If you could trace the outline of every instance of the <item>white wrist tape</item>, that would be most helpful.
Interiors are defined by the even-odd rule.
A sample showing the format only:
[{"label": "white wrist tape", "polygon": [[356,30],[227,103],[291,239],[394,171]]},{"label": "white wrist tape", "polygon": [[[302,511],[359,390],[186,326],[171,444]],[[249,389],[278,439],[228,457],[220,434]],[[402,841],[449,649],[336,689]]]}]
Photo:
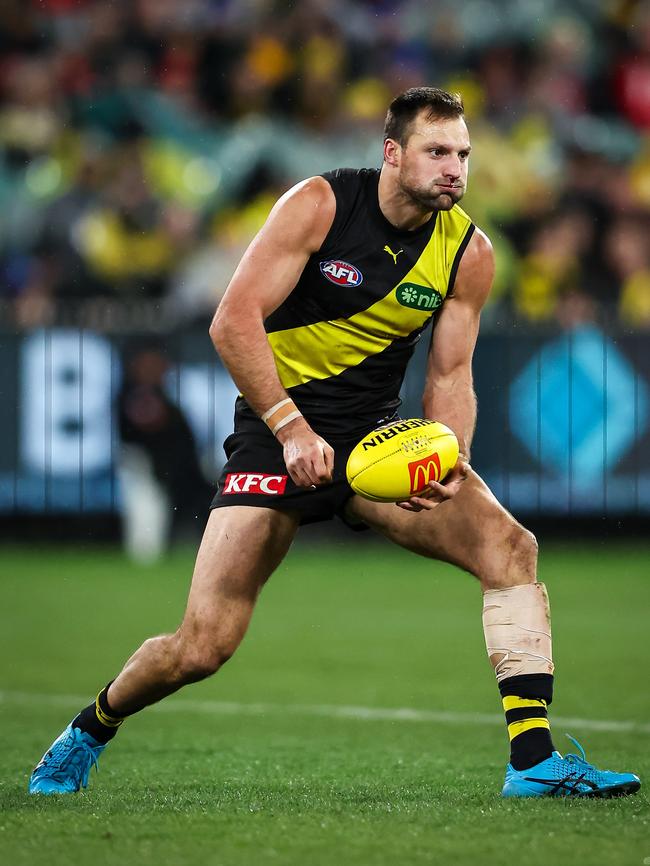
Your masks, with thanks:
[{"label": "white wrist tape", "polygon": [[483,614],[483,625],[487,651],[498,681],[509,677],[527,674],[552,674],[554,669],[552,658],[550,610],[546,589],[542,582],[486,591],[484,595]]},{"label": "white wrist tape", "polygon": [[269,409],[261,416],[261,420],[267,424],[269,418],[278,410],[288,404],[294,402],[288,397],[277,403]]},{"label": "white wrist tape", "polygon": [[296,409],[277,423],[272,429],[273,436],[277,431],[292,421],[299,417],[302,417],[302,413]]},{"label": "white wrist tape", "polygon": [[302,415],[291,398],[287,397],[274,405],[261,416],[261,420],[265,422],[273,434],[289,423]]}]

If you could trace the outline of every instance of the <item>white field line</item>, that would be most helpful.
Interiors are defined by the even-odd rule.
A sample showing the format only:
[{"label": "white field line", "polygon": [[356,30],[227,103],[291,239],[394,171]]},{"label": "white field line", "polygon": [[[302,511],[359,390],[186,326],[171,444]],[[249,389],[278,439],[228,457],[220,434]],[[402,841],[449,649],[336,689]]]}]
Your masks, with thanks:
[{"label": "white field line", "polygon": [[[151,708],[154,712],[182,713],[216,715],[231,715],[262,716],[266,715],[303,716],[364,721],[408,722],[478,726],[504,726],[503,715],[414,709],[410,708],[384,708],[338,705],[316,705],[224,702],[207,700],[171,699]],[[630,732],[640,734],[650,734],[650,724],[631,720],[602,720],[573,717],[552,716],[551,720],[556,730],[559,726],[572,731],[586,730],[616,733]],[[77,711],[91,700],[89,696],[45,694],[11,691],[0,691],[0,704],[18,706],[45,705]]]}]

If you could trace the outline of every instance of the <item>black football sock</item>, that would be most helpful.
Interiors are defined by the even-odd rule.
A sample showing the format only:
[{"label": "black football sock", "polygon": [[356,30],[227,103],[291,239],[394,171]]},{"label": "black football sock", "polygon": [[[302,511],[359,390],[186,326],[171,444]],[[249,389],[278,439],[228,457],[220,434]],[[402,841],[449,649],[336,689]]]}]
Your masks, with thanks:
[{"label": "black football sock", "polygon": [[94,702],[80,712],[72,722],[72,726],[78,728],[91,736],[97,741],[104,744],[110,741],[116,734],[125,717],[119,714],[110,707],[106,695],[111,682],[100,691]]},{"label": "black football sock", "polygon": [[552,702],[553,676],[549,674],[534,674],[510,677],[502,680],[499,684],[509,734],[511,751],[510,762],[516,771],[527,769],[551,756],[554,746],[551,738],[547,710],[547,706]]}]

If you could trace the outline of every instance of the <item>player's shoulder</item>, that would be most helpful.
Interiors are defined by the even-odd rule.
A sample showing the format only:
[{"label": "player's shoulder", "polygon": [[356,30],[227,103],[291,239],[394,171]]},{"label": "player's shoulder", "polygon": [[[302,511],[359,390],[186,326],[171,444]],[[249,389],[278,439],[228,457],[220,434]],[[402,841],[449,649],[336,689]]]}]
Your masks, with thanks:
[{"label": "player's shoulder", "polygon": [[324,177],[320,175],[316,175],[307,178],[295,184],[284,193],[277,202],[281,205],[288,204],[295,208],[305,207],[307,208],[315,204],[322,205],[326,205],[334,200],[331,186]]},{"label": "player's shoulder", "polygon": [[473,223],[468,232],[468,240],[462,251],[457,272],[453,291],[455,296],[468,298],[479,310],[486,301],[494,278],[495,262],[492,244],[487,234],[480,228]]},{"label": "player's shoulder", "polygon": [[340,168],[320,175],[314,175],[295,184],[278,199],[272,210],[265,229],[289,240],[291,244],[299,243],[312,250],[320,249],[325,240],[337,232],[346,215],[355,210],[355,203],[367,200],[364,192],[378,170]]},{"label": "player's shoulder", "polygon": [[281,207],[289,206],[292,210],[304,208],[310,210],[316,206],[332,214],[336,209],[336,205],[350,196],[354,196],[364,189],[373,176],[378,176],[378,170],[365,168],[358,169],[350,168],[339,168],[309,177],[292,186],[276,203]]},{"label": "player's shoulder", "polygon": [[271,212],[267,226],[287,237],[293,242],[304,239],[308,247],[318,248],[331,227],[336,211],[336,199],[329,184],[320,176],[313,176],[301,181],[290,188],[278,199]]},{"label": "player's shoulder", "polygon": [[465,256],[469,256],[469,258],[478,261],[486,262],[494,260],[494,254],[492,242],[486,232],[478,226],[473,223],[473,232],[468,244]]},{"label": "player's shoulder", "polygon": [[448,218],[453,220],[457,225],[459,233],[466,235],[466,241],[463,247],[463,258],[490,259],[493,255],[493,248],[489,237],[486,232],[477,225],[466,211],[457,204],[449,212],[443,212]]},{"label": "player's shoulder", "polygon": [[329,184],[339,205],[352,207],[357,203],[366,202],[372,193],[376,194],[376,188],[379,177],[379,169],[363,168],[339,168],[322,174],[323,179]]},{"label": "player's shoulder", "polygon": [[331,185],[345,185],[349,186],[362,184],[373,178],[379,177],[379,169],[373,168],[347,168],[339,168],[324,172],[320,176],[326,180]]},{"label": "player's shoulder", "polygon": [[475,236],[480,239],[478,241],[479,246],[485,243],[490,244],[489,238],[485,232],[476,224],[471,216],[459,205],[455,204],[451,210],[438,212],[440,216],[457,224],[462,231],[468,231],[471,239]]}]

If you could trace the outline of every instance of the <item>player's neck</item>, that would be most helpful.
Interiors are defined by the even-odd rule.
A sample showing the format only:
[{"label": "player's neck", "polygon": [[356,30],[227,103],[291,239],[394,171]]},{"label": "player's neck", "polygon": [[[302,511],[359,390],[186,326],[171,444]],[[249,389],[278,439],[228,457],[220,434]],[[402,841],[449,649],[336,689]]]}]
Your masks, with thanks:
[{"label": "player's neck", "polygon": [[412,231],[418,229],[431,218],[432,210],[426,210],[415,202],[401,190],[392,177],[382,170],[379,177],[378,198],[380,210],[384,216],[396,229],[404,231]]}]

